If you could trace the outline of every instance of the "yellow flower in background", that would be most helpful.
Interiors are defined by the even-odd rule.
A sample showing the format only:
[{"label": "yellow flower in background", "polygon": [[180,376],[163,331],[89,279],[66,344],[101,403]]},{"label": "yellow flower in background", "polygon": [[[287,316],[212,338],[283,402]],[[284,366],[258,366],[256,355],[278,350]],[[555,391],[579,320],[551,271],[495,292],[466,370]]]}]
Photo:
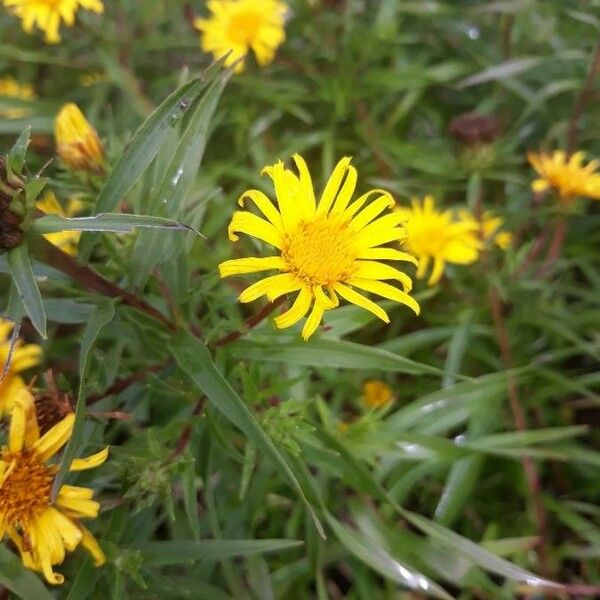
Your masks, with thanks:
[{"label": "yellow flower in background", "polygon": [[42,356],[42,350],[40,346],[33,344],[24,344],[18,339],[13,351],[10,364],[5,376],[3,376],[10,353],[11,336],[14,326],[12,322],[0,319],[0,416],[9,413],[13,408],[16,398],[24,392],[29,394],[27,386],[18,374],[39,364]]},{"label": "yellow flower in background", "polygon": [[478,230],[478,234],[481,240],[485,242],[491,242],[496,244],[500,249],[505,250],[512,244],[512,233],[502,230],[504,223],[504,219],[488,211],[484,212],[479,221],[469,210],[460,210],[459,215],[461,221],[472,224]]},{"label": "yellow flower in background", "polygon": [[[80,524],[79,518],[95,518],[98,514],[100,506],[93,498],[93,489],[65,485],[61,485],[55,500],[51,500],[51,490],[59,465],[47,463],[61,449],[71,436],[74,423],[74,414],[70,414],[40,437],[33,404],[25,395],[17,399],[12,414],[7,445],[2,447],[0,457],[0,530],[3,538],[6,533],[18,549],[25,567],[41,572],[50,584],[61,584],[65,580],[63,576],[53,571],[53,566],[63,563],[66,552],[72,552],[81,543],[91,554],[97,567],[105,562],[105,556],[91,533]],[[103,463],[109,454],[107,448],[94,455],[72,461],[70,472],[94,468]]]},{"label": "yellow flower in background", "polygon": [[[71,198],[68,202],[66,209],[60,204],[53,192],[49,191],[37,203],[37,208],[47,214],[52,214],[70,218],[76,216],[81,210],[83,205],[77,198]],[[77,254],[78,243],[81,236],[81,232],[75,231],[63,231],[44,235],[47,240],[68,254],[73,256]]]},{"label": "yellow flower in background", "polygon": [[61,110],[55,119],[55,137],[58,153],[66,165],[73,170],[80,170],[95,173],[101,173],[104,168],[104,151],[102,143],[96,131],[87,120],[76,104],[68,102]]},{"label": "yellow flower in background", "polygon": [[[219,265],[220,277],[274,270],[279,274],[269,276],[248,287],[239,297],[240,302],[250,302],[264,295],[271,301],[289,293],[298,292],[292,307],[274,320],[278,328],[287,328],[298,322],[312,309],[302,331],[302,337],[306,340],[315,332],[325,312],[339,305],[338,296],[373,313],[388,324],[390,318],[381,307],[355,288],[407,305],[419,315],[419,305],[409,294],[413,283],[408,275],[381,261],[404,261],[418,263],[412,255],[383,245],[402,240],[406,234],[400,224],[403,219],[398,212],[388,212],[395,202],[388,192],[378,189],[370,190],[351,203],[357,180],[357,172],[347,157],[339,161],[327,183],[317,204],[310,174],[303,158],[295,153],[294,160],[300,176],[284,167],[281,161],[263,170],[273,180],[277,206],[259,190],[248,190],[237,201],[243,208],[245,200],[252,200],[265,219],[247,211],[235,211],[229,227],[229,240],[238,241],[238,232],[253,236],[275,247],[279,251],[276,255],[260,258],[245,258],[225,261]],[[398,281],[403,289],[389,284],[385,280]]]},{"label": "yellow flower in background", "polygon": [[288,6],[279,0],[209,0],[207,5],[211,15],[207,18],[197,18],[194,23],[195,28],[201,32],[201,47],[204,52],[211,53],[216,60],[230,52],[225,65],[230,66],[240,59],[235,68],[235,72],[241,72],[244,67],[244,58],[252,49],[259,65],[264,66],[273,61],[277,48],[285,41],[285,15]]},{"label": "yellow flower in background", "polygon": [[[11,77],[0,78],[0,97],[29,101],[35,98],[35,93],[32,85],[28,84],[22,84]],[[16,119],[25,117],[31,112],[27,109],[23,108],[0,108],[0,117],[4,117],[10,119]]]},{"label": "yellow flower in background", "polygon": [[557,150],[550,154],[529,152],[527,156],[530,163],[541,177],[532,182],[533,191],[541,193],[553,187],[558,193],[561,200],[568,203],[577,197],[587,197],[600,200],[600,173],[596,172],[600,165],[600,161],[593,160],[583,167],[583,161],[585,156],[584,152],[577,152],[568,157],[564,151]]},{"label": "yellow flower in background", "polygon": [[101,71],[95,71],[87,73],[80,75],[80,82],[83,87],[91,87],[100,83],[108,81],[108,76],[105,72]]},{"label": "yellow flower in background", "polygon": [[419,279],[424,278],[432,261],[433,267],[428,280],[428,285],[432,286],[438,283],[443,274],[446,263],[469,264],[477,260],[482,243],[478,236],[479,225],[473,219],[469,222],[456,220],[451,210],[438,211],[431,196],[426,196],[422,202],[417,199],[413,199],[411,208],[398,208],[396,212],[401,216],[403,224],[406,230],[406,238],[402,246],[419,259],[419,266],[416,274]]},{"label": "yellow flower in background", "polygon": [[30,35],[35,27],[45,32],[45,42],[50,43],[56,43],[60,41],[59,29],[62,22],[69,27],[73,26],[76,14],[80,7],[98,14],[103,13],[104,7],[101,0],[2,0],[6,8],[21,19],[24,31]]},{"label": "yellow flower in background", "polygon": [[363,389],[362,400],[364,405],[368,408],[382,408],[387,406],[393,402],[394,398],[392,389],[382,381],[378,380],[369,380],[363,383]]}]

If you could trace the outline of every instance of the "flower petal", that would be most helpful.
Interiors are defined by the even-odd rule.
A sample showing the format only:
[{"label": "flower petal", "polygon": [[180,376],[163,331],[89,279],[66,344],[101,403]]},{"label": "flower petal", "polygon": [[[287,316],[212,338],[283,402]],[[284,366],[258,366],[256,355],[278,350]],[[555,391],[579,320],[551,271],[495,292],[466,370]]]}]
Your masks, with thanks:
[{"label": "flower petal", "polygon": [[102,464],[106,461],[108,457],[109,451],[108,446],[99,452],[89,456],[85,458],[77,458],[72,461],[70,468],[70,472],[80,471],[89,469],[94,468]]},{"label": "flower petal", "polygon": [[274,246],[280,250],[282,246],[282,236],[271,223],[251,213],[244,211],[236,211],[233,215],[228,230],[229,239],[232,241],[238,241],[239,237],[236,233],[243,233],[262,240]]},{"label": "flower petal", "polygon": [[283,270],[287,267],[284,259],[280,256],[271,256],[269,257],[251,257],[238,259],[234,259],[225,261],[218,266],[221,278],[242,274],[246,274],[268,270],[276,269]]},{"label": "flower petal", "polygon": [[380,281],[364,279],[353,277],[347,282],[351,285],[378,295],[391,300],[407,305],[418,315],[420,312],[420,308],[416,300],[406,293],[384,282]]},{"label": "flower petal", "polygon": [[283,329],[292,326],[305,316],[310,307],[313,296],[309,288],[305,286],[301,288],[301,289],[290,309],[278,316],[274,320],[276,325],[279,329]]},{"label": "flower petal", "polygon": [[333,202],[337,195],[345,175],[349,167],[351,161],[351,157],[343,157],[337,164],[328,180],[318,205],[317,210],[317,216],[326,215],[331,207]]},{"label": "flower petal", "polygon": [[305,341],[315,332],[319,325],[322,319],[325,310],[319,303],[315,302],[312,310],[302,330],[302,336]]},{"label": "flower petal", "polygon": [[354,304],[371,312],[386,323],[390,322],[389,318],[385,310],[374,302],[358,292],[347,286],[341,283],[334,284],[335,291],[346,300]]},{"label": "flower petal", "polygon": [[62,448],[62,447],[68,440],[72,432],[75,418],[74,413],[71,413],[50,429],[49,431],[33,444],[32,448],[42,462],[47,460]]}]

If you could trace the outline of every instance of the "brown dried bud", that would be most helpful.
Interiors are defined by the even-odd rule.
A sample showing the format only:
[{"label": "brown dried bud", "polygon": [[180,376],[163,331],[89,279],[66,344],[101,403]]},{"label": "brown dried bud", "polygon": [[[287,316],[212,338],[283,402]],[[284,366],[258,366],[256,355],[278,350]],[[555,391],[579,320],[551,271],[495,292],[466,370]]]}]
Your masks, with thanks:
[{"label": "brown dried bud", "polygon": [[472,112],[462,114],[452,119],[448,128],[448,132],[459,142],[468,146],[479,144],[488,144],[494,141],[498,136],[500,132],[500,122],[494,115],[485,115]]},{"label": "brown dried bud", "polygon": [[55,385],[53,376],[51,371],[47,371],[46,377],[48,384],[48,389],[39,391],[35,396],[34,402],[35,406],[36,416],[41,435],[45,433],[62,420],[69,414],[73,412],[71,401],[69,395],[58,390]]}]

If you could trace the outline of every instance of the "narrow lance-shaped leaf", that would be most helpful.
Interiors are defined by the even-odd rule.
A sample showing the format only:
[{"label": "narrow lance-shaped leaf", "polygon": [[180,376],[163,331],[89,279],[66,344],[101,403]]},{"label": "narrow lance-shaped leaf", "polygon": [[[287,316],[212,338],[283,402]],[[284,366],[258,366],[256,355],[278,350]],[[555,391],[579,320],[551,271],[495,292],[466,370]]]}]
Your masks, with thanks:
[{"label": "narrow lance-shaped leaf", "polygon": [[[113,212],[123,197],[131,190],[154,159],[163,143],[190,108],[192,108],[202,92],[211,82],[221,69],[223,58],[211,66],[202,77],[192,80],[170,95],[142,125],[136,132],[112,171],[100,193],[96,205],[96,213]],[[83,238],[80,245],[80,253],[85,257],[89,256],[94,243],[88,238]]]},{"label": "narrow lance-shaped leaf", "polygon": [[2,545],[0,545],[0,584],[24,600],[52,600],[53,596],[48,591],[37,576],[31,571],[24,567],[17,555],[12,552]]},{"label": "narrow lance-shaped leaf", "polygon": [[85,399],[85,385],[87,374],[89,354],[97,338],[104,326],[114,319],[115,307],[114,301],[107,301],[99,305],[92,314],[84,332],[81,343],[79,363],[79,385],[77,403],[75,413],[75,422],[71,436],[63,454],[59,469],[54,481],[52,491],[52,498],[56,497],[67,475],[80,443],[84,425],[86,404]]},{"label": "narrow lance-shaped leaf", "polygon": [[46,316],[41,295],[33,273],[28,246],[23,243],[8,252],[8,261],[13,279],[26,312],[35,328],[45,340],[47,323]]},{"label": "narrow lance-shaped leaf", "polygon": [[245,540],[205,540],[145,542],[133,545],[128,545],[124,549],[140,552],[144,559],[144,566],[159,566],[185,563],[191,560],[221,560],[238,556],[246,556],[270,552],[277,552],[302,546],[302,541],[283,539]]},{"label": "narrow lance-shaped leaf", "polygon": [[57,215],[47,215],[38,219],[32,224],[31,231],[40,234],[45,234],[66,231],[111,232],[130,232],[137,228],[171,229],[193,231],[197,233],[193,228],[168,218],[157,217],[146,215],[137,215],[114,213],[107,213],[89,217],[68,218]]},{"label": "narrow lance-shaped leaf", "polygon": [[249,409],[218,369],[205,345],[201,341],[186,333],[182,333],[173,339],[169,349],[182,370],[207,397],[214,407],[235,425],[260,449],[269,455],[285,478],[301,497],[312,517],[318,530],[324,535],[320,522],[301,485],[284,456],[278,449]]}]

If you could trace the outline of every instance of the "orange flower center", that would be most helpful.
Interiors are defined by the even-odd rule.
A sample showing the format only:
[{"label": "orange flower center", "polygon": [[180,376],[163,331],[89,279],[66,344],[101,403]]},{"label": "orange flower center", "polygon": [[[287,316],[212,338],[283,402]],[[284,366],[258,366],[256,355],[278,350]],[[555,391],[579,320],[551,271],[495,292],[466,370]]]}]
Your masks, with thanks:
[{"label": "orange flower center", "polygon": [[351,277],[355,269],[356,253],[353,242],[354,236],[345,223],[322,217],[310,222],[302,221],[292,233],[286,236],[282,250],[282,255],[287,263],[289,271],[309,285],[332,285],[336,283],[345,281]]},{"label": "orange flower center", "polygon": [[54,469],[43,464],[33,452],[25,451],[12,453],[4,451],[2,459],[8,466],[3,482],[0,486],[0,514],[5,522],[17,526],[27,524],[49,506],[51,488],[54,477]]}]

